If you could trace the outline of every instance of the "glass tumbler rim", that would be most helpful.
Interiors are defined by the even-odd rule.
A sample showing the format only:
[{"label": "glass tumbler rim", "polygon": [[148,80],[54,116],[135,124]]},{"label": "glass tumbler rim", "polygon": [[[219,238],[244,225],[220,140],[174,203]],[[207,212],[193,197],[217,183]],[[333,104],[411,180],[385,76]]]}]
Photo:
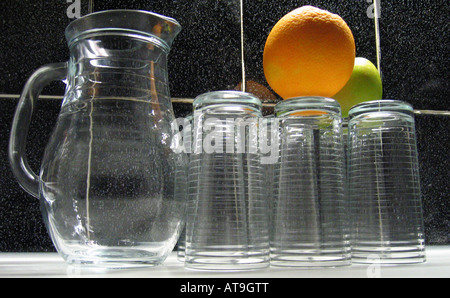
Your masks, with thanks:
[{"label": "glass tumbler rim", "polygon": [[157,39],[159,44],[167,50],[170,50],[173,40],[181,30],[181,26],[175,19],[153,12],[143,10],[121,9],[113,9],[95,12],[84,16],[71,22],[67,27],[65,31],[66,40],[70,45],[87,35],[90,36],[107,32],[112,33],[129,35],[133,34],[142,36],[142,38],[152,40]]},{"label": "glass tumbler rim", "polygon": [[261,111],[262,105],[261,100],[253,94],[245,92],[232,90],[225,90],[221,91],[215,91],[204,93],[196,97],[193,103],[194,109],[199,109],[208,106],[221,105],[228,104],[247,105],[257,109]]},{"label": "glass tumbler rim", "polygon": [[324,111],[328,114],[337,114],[341,115],[341,107],[339,103],[334,99],[320,96],[304,96],[302,97],[296,97],[287,99],[280,102],[275,105],[274,111],[277,117],[287,117],[292,116],[295,112],[299,112],[305,110],[318,111]]},{"label": "glass tumbler rim", "polygon": [[368,113],[379,112],[397,112],[404,113],[410,115],[413,111],[412,105],[406,102],[400,100],[388,99],[383,99],[381,100],[376,100],[364,102],[358,104],[352,107],[349,112],[349,119],[351,119],[362,114]]}]

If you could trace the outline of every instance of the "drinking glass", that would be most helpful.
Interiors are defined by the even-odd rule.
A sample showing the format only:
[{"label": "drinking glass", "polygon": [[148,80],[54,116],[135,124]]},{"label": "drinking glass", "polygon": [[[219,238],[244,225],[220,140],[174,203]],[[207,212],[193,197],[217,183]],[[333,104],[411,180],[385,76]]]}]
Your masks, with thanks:
[{"label": "drinking glass", "polygon": [[382,100],[366,102],[355,106],[349,112],[349,163],[348,168],[349,190],[352,214],[352,236],[353,262],[358,263],[376,263],[388,264],[419,263],[425,261],[425,241],[419,175],[418,158],[413,110],[410,104],[396,100]]},{"label": "drinking glass", "polygon": [[280,159],[275,168],[275,186],[271,236],[271,264],[275,266],[320,267],[330,267],[350,265],[351,260],[347,226],[346,201],[344,194],[344,163],[340,107],[338,103],[332,99],[320,97],[300,97],[286,100],[277,104],[275,109],[280,125]]},{"label": "drinking glass", "polygon": [[187,216],[185,266],[190,269],[207,270],[251,270],[269,267],[268,203],[264,188],[264,172],[258,151],[258,124],[262,117],[260,100],[251,94],[234,91],[218,91],[201,95],[194,100],[193,141],[193,150],[191,154],[189,180],[189,195]]}]

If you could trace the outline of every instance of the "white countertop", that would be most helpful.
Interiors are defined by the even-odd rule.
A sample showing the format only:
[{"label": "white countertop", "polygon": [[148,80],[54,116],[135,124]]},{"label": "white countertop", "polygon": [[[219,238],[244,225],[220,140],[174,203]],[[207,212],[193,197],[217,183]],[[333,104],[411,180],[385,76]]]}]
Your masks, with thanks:
[{"label": "white countertop", "polygon": [[176,259],[175,251],[161,266],[155,267],[131,269],[119,269],[111,270],[75,267],[67,265],[57,253],[0,253],[0,278],[69,278],[73,277],[100,278],[231,278],[333,278],[365,278],[370,277],[393,278],[450,278],[450,246],[428,246],[427,251],[427,262],[422,264],[391,266],[359,265],[355,264],[351,266],[338,268],[314,269],[282,268],[272,267],[264,270],[245,272],[207,272],[186,270],[181,262]]}]

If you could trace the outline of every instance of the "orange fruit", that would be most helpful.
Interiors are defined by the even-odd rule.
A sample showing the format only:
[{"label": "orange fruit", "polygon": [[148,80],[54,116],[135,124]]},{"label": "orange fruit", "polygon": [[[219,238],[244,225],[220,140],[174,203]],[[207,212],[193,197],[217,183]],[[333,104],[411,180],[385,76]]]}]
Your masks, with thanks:
[{"label": "orange fruit", "polygon": [[266,41],[263,56],[263,66],[267,82],[273,90],[284,99],[302,96],[317,96],[332,97],[344,87],[352,74],[356,53],[355,41],[351,30],[346,23],[340,16],[312,6],[303,6],[292,11],[279,20],[272,29]]},{"label": "orange fruit", "polygon": [[328,112],[320,111],[309,110],[307,111],[301,111],[292,113],[291,116],[303,116],[307,117],[312,116],[320,116],[328,114],[326,113]]}]

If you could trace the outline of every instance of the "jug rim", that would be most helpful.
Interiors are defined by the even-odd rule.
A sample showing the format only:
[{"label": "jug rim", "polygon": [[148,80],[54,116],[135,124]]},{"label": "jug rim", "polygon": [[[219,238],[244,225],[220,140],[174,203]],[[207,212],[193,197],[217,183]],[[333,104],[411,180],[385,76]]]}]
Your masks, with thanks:
[{"label": "jug rim", "polygon": [[86,35],[91,35],[97,32],[120,32],[132,33],[147,36],[153,39],[156,38],[163,43],[164,47],[170,48],[174,39],[181,30],[181,25],[173,18],[162,15],[154,12],[142,10],[118,9],[112,9],[91,13],[71,22],[67,27],[65,31],[65,35],[69,46]]}]

